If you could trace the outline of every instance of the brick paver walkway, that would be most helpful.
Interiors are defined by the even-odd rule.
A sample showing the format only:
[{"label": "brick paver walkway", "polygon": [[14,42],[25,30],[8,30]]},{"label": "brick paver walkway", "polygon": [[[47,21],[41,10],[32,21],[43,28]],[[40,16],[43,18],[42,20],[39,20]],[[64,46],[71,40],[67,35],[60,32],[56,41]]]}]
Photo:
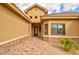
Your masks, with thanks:
[{"label": "brick paver walkway", "polygon": [[0,54],[2,55],[3,54],[16,55],[28,55],[26,54],[33,55],[41,55],[39,54],[43,55],[46,54],[44,55],[49,54],[70,54],[62,50],[55,47],[54,47],[48,43],[38,38],[34,37],[33,36],[30,40],[29,38],[27,39],[28,38],[19,39],[15,41],[5,44],[0,46]]}]

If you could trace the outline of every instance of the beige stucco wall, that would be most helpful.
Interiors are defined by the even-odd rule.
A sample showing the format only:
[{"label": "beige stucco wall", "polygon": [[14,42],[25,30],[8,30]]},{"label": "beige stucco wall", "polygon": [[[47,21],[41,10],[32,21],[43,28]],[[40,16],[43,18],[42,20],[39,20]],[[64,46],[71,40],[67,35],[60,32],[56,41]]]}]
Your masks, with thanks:
[{"label": "beige stucco wall", "polygon": [[[33,8],[27,11],[27,15],[29,19],[30,18],[31,22],[36,23],[40,23],[41,21],[40,20],[40,16],[44,15],[45,13],[46,12],[41,9],[37,7],[33,7]],[[31,19],[30,17],[31,15],[32,17]],[[37,16],[37,18],[34,17]]]},{"label": "beige stucco wall", "polygon": [[[78,38],[79,34],[79,20],[52,20],[48,19],[50,20],[43,22],[43,25],[47,23],[49,28],[48,29],[48,35],[46,36],[54,36],[52,35],[51,34],[51,23],[59,23],[63,24],[61,23],[65,24],[65,35],[62,36],[77,36]],[[44,32],[44,25],[43,28],[43,34],[45,37]]]},{"label": "beige stucco wall", "polygon": [[30,27],[29,23],[30,25],[30,23],[24,20],[22,19],[24,18],[19,17],[19,16],[8,9],[1,5],[0,6],[0,42],[8,41],[9,40],[20,37],[26,35],[31,34],[28,32],[30,32],[29,28],[30,29],[29,25]]}]

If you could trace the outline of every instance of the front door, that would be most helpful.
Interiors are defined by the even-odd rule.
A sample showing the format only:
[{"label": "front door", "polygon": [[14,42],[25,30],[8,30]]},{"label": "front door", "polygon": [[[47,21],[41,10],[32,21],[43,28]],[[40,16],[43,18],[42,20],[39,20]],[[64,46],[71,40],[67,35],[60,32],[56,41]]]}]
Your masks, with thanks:
[{"label": "front door", "polygon": [[34,27],[34,36],[38,36],[38,27]]}]

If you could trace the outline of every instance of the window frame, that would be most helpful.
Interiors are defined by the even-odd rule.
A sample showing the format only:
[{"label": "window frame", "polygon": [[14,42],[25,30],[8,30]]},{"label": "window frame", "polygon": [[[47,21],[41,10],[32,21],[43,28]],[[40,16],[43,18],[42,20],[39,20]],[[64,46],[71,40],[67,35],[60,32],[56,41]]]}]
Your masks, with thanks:
[{"label": "window frame", "polygon": [[[65,24],[59,23],[51,23],[51,35],[65,35]],[[57,29],[56,27],[57,31],[56,30],[57,33],[56,34],[52,34],[52,26],[53,24],[57,25]],[[59,27],[58,29],[59,25],[63,25],[63,31],[61,32],[59,32]],[[64,34],[59,34],[59,33],[63,33]]]},{"label": "window frame", "polygon": [[[48,35],[48,24],[44,24],[44,35]],[[47,34],[46,31],[47,31]],[[46,27],[47,26],[47,27]],[[47,28],[47,29],[46,28]]]}]

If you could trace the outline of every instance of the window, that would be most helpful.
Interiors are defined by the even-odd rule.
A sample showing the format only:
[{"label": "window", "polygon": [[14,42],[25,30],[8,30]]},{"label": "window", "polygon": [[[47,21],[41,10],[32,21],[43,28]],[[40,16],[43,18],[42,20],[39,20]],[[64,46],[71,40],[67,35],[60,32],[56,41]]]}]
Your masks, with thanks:
[{"label": "window", "polygon": [[51,34],[54,35],[65,35],[65,24],[51,24]]},{"label": "window", "polygon": [[37,18],[37,16],[34,17]]},{"label": "window", "polygon": [[32,16],[29,17],[32,18]]},{"label": "window", "polygon": [[44,34],[47,35],[48,35],[48,24],[45,24],[44,29]]}]

